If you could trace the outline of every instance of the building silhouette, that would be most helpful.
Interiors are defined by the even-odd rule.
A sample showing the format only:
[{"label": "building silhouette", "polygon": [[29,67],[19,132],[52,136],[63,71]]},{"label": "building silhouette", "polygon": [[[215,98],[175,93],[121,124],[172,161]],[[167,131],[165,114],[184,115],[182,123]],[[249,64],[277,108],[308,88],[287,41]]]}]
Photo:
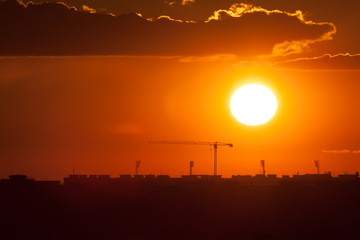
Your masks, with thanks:
[{"label": "building silhouette", "polygon": [[263,175],[235,175],[229,178],[210,175],[184,175],[178,178],[172,178],[167,175],[121,175],[115,178],[108,175],[80,175],[72,174],[64,178],[64,182],[56,181],[38,181],[23,175],[13,175],[6,179],[0,180],[0,205],[1,209],[0,228],[0,239],[143,239],[241,239],[249,240],[258,239],[351,239],[359,237],[358,227],[360,211],[359,203],[360,195],[360,183],[358,174],[333,177],[328,174],[309,174],[279,177],[273,174]]}]

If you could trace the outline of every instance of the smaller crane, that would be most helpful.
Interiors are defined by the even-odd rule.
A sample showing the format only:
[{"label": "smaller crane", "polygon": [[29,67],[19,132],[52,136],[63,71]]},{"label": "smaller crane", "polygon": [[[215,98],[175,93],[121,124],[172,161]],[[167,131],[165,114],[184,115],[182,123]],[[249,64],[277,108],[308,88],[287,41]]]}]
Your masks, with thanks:
[{"label": "smaller crane", "polygon": [[209,145],[213,147],[214,151],[214,174],[216,177],[217,173],[217,150],[218,146],[226,146],[233,147],[233,144],[229,143],[217,142],[207,142],[189,141],[150,141],[147,143],[152,144],[176,144],[195,145]]}]

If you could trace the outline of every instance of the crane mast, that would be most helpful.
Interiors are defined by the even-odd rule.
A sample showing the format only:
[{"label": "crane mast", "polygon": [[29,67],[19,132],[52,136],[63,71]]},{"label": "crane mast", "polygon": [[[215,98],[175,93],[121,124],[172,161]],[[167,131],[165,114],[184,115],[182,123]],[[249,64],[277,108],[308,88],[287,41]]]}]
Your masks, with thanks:
[{"label": "crane mast", "polygon": [[217,173],[217,150],[218,146],[226,146],[233,147],[233,144],[229,143],[217,142],[207,142],[189,141],[150,141],[147,143],[152,144],[176,144],[195,145],[210,145],[214,150],[214,174],[216,177]]}]

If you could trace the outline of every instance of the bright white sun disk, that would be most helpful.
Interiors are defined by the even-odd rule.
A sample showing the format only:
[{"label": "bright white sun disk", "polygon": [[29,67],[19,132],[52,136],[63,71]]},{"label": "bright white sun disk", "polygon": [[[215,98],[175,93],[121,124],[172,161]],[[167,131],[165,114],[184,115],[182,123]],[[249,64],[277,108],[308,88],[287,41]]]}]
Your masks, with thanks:
[{"label": "bright white sun disk", "polygon": [[230,105],[231,111],[235,118],[242,123],[249,125],[257,125],[262,124],[268,121],[272,118],[276,111],[277,107],[277,101],[275,95],[267,88],[261,85],[255,84],[249,84],[238,89],[233,95],[231,99]]}]

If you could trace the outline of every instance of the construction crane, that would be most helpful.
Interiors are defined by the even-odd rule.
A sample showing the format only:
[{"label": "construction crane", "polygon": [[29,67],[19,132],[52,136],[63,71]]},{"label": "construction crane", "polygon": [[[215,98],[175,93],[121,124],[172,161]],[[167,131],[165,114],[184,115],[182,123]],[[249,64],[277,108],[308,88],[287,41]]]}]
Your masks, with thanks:
[{"label": "construction crane", "polygon": [[207,142],[189,141],[150,141],[147,143],[152,144],[176,144],[195,145],[210,145],[214,150],[214,174],[216,177],[217,173],[217,148],[220,146],[226,146],[233,147],[233,144],[229,143],[217,142]]}]

